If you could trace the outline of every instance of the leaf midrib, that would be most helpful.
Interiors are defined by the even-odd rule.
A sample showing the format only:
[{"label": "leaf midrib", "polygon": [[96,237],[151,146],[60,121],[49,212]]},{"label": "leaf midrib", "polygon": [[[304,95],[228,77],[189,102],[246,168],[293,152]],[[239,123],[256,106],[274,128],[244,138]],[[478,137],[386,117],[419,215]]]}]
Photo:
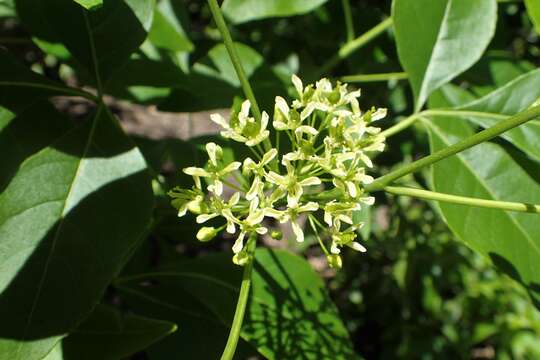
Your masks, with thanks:
[{"label": "leaf midrib", "polygon": [[418,101],[416,105],[416,113],[420,110],[423,104],[426,100],[427,96],[424,96],[429,78],[431,78],[433,59],[434,54],[436,53],[439,46],[439,41],[445,21],[449,15],[451,4],[453,0],[448,0],[445,9],[444,14],[441,20],[438,30],[437,36],[430,55],[428,62],[428,64],[423,77],[421,86],[418,97]]},{"label": "leaf midrib", "polygon": [[[25,326],[25,334],[23,338],[24,339],[32,322],[33,316],[38,304],[46,277],[47,277],[50,264],[54,251],[62,230],[65,218],[68,201],[71,197],[74,188],[78,178],[83,160],[86,156],[90,148],[99,117],[102,110],[102,106],[99,106],[93,119],[92,120],[92,125],[83,152],[78,159],[78,163],[65,198],[62,205],[62,209],[59,215],[59,222],[51,244],[51,246],[40,281],[39,281],[36,293],[29,315],[28,320]],[[20,352],[25,342],[19,342],[15,356],[16,359],[19,359]]]}]

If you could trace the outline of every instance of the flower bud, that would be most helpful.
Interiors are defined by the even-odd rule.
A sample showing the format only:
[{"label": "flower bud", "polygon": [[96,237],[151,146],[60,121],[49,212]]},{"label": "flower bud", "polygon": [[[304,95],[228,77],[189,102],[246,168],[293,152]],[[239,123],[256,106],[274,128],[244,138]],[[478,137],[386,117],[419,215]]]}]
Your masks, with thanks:
[{"label": "flower bud", "polygon": [[329,254],[331,255],[327,255],[327,261],[330,268],[337,269],[341,269],[342,267],[342,260],[340,256],[336,254]]},{"label": "flower bud", "polygon": [[275,230],[271,232],[270,235],[273,239],[277,240],[281,240],[283,236],[282,232],[277,230]]},{"label": "flower bud", "polygon": [[237,264],[235,265],[244,266],[249,260],[249,256],[247,252],[245,251],[241,251],[233,256],[233,263]]},{"label": "flower bud", "polygon": [[211,240],[218,234],[220,230],[213,227],[202,227],[198,232],[196,236],[197,239],[202,242],[207,242]]},{"label": "flower bud", "polygon": [[187,207],[190,212],[197,215],[204,213],[206,209],[206,206],[202,197],[200,197],[188,203]]}]

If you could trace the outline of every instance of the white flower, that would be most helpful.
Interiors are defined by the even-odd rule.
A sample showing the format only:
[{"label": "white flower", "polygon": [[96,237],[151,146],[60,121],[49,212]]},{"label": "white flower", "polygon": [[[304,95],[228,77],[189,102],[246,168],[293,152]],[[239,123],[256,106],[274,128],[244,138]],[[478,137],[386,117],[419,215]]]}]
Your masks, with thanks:
[{"label": "white flower", "polygon": [[233,207],[237,205],[239,201],[240,197],[240,193],[236,192],[230,198],[228,202],[223,201],[219,198],[215,197],[212,199],[212,203],[214,212],[209,214],[203,214],[199,215],[196,219],[197,223],[203,223],[211,219],[221,215],[225,218],[227,222],[226,231],[231,234],[236,233],[236,228],[235,224],[240,222],[233,214]]},{"label": "white flower", "polygon": [[241,164],[240,162],[233,162],[226,165],[222,164],[221,159],[223,155],[222,147],[212,142],[207,144],[206,145],[206,150],[209,156],[208,169],[206,169],[195,167],[190,167],[183,169],[183,172],[192,176],[209,178],[213,181],[212,185],[208,186],[208,190],[219,196],[223,193],[223,184],[220,179],[221,179],[226,175],[240,168]]},{"label": "white flower", "polygon": [[241,252],[244,246],[244,241],[246,234],[255,232],[262,235],[267,233],[268,229],[265,227],[260,225],[265,215],[265,210],[258,208],[259,202],[257,197],[250,202],[249,213],[245,220],[240,221],[240,226],[241,230],[238,237],[232,247],[233,253],[237,254]]},{"label": "white flower", "polygon": [[243,169],[243,173],[247,175],[248,174],[253,173],[254,177],[251,185],[249,190],[246,195],[246,199],[250,201],[255,198],[259,194],[261,194],[264,188],[264,184],[262,180],[263,177],[266,173],[264,167],[272,161],[277,155],[277,149],[271,149],[263,155],[261,161],[257,163],[249,157],[244,160]]},{"label": "white flower", "polygon": [[279,186],[279,188],[287,191],[287,202],[289,207],[293,207],[297,205],[300,198],[303,194],[303,186],[321,185],[321,181],[318,177],[312,176],[299,181],[299,179],[294,166],[289,162],[285,160],[284,164],[287,170],[287,174],[283,176],[271,171],[265,176],[268,181]]},{"label": "white flower", "polygon": [[333,200],[324,205],[324,220],[329,226],[333,226],[333,220],[338,219],[346,223],[351,224],[353,223],[352,218],[352,212],[356,210],[360,210],[361,208],[360,204],[356,202],[346,202]]},{"label": "white flower", "polygon": [[348,246],[356,251],[362,252],[366,252],[367,250],[364,246],[359,243],[354,241],[357,236],[356,232],[359,227],[363,226],[363,224],[359,224],[358,226],[349,226],[346,230],[341,230],[341,223],[339,219],[334,219],[333,225],[330,229],[330,231],[332,242],[330,250],[331,253],[336,255],[340,254],[341,250],[340,248],[344,246]]},{"label": "white flower", "polygon": [[309,202],[303,205],[299,205],[298,203],[293,206],[289,206],[286,210],[282,210],[270,209],[266,210],[266,215],[273,218],[277,219],[280,223],[284,223],[290,221],[292,228],[294,234],[295,234],[297,242],[304,242],[304,234],[302,229],[297,221],[299,214],[306,212],[311,212],[319,210],[319,205],[315,202]]},{"label": "white flower", "polygon": [[309,85],[304,88],[302,81],[297,75],[293,74],[291,80],[295,88],[298,95],[297,99],[293,103],[293,108],[298,108],[307,106],[313,95],[314,91],[313,85]]},{"label": "white flower", "polygon": [[224,128],[224,130],[220,133],[223,137],[232,139],[236,141],[245,143],[248,146],[254,146],[265,140],[269,135],[269,130],[266,129],[268,124],[269,118],[268,114],[263,111],[262,113],[260,122],[256,121],[254,117],[249,117],[250,107],[251,105],[248,99],[241,104],[241,111],[237,114],[232,113],[230,122],[228,122],[219,114],[213,114],[210,116],[212,121]]},{"label": "white flower", "polygon": [[177,187],[171,190],[168,194],[172,199],[171,203],[174,207],[178,209],[178,217],[182,217],[186,214],[188,210],[194,213],[201,213],[205,207],[204,200],[204,195],[199,188],[195,188],[191,190],[183,189]]},{"label": "white flower", "polygon": [[295,131],[302,123],[303,118],[301,116],[295,109],[290,109],[285,99],[277,95],[275,99],[274,115],[273,122],[273,126],[276,130],[281,131],[290,130]]}]

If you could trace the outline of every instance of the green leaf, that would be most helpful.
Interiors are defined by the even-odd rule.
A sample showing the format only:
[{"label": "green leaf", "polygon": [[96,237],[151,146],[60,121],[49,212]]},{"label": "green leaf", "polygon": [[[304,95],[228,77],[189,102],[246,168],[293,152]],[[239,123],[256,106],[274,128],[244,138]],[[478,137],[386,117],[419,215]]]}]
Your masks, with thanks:
[{"label": "green leaf", "polygon": [[225,0],[222,7],[224,13],[232,22],[237,24],[255,20],[273,17],[283,17],[304,14],[315,9],[329,0],[312,0],[308,1],[302,0],[267,0],[263,1],[255,0]]},{"label": "green leaf", "polygon": [[[43,358],[63,336],[75,328],[100,299],[112,278],[118,273],[149,223],[153,204],[152,193],[144,159],[110,116],[100,107],[93,118],[83,122],[41,149],[32,143],[32,137],[21,134],[23,141],[19,142],[18,131],[24,131],[29,125],[19,125],[12,122],[26,120],[25,115],[5,121],[0,139],[10,139],[0,145],[4,157],[25,157],[14,176],[8,182],[0,196],[0,329],[0,358],[30,360]],[[26,147],[29,143],[40,151],[29,154]]]},{"label": "green leaf", "polygon": [[0,18],[7,17],[15,17],[16,15],[15,6],[14,8],[13,0],[0,0]]},{"label": "green leaf", "polygon": [[103,5],[103,0],[73,0],[78,3],[85,8],[89,10],[96,8],[97,8]]},{"label": "green leaf", "polygon": [[[228,335],[238,291],[236,287],[241,281],[241,269],[232,267],[229,256],[212,256],[189,263],[185,271],[178,269],[174,273],[152,274],[130,277],[117,282],[117,287],[130,307],[139,313],[154,318],[168,319],[181,325],[182,331],[172,334],[150,348],[146,352],[150,360],[185,360],[218,359],[224,349]],[[198,298],[185,289],[183,282],[185,278],[191,276],[195,278],[200,275],[202,285],[207,286],[207,295],[217,303],[226,303],[230,319],[226,323],[218,317]],[[235,356],[240,359],[246,359],[257,354],[256,350],[240,338]],[[209,266],[215,271],[222,275],[218,278],[208,276],[199,269]],[[152,279],[152,283],[146,283],[144,279]]]},{"label": "green leaf", "polygon": [[[504,86],[477,100],[457,108],[459,110],[484,112],[482,113],[496,114],[491,118],[483,116],[479,117],[470,116],[468,119],[485,128],[495,125],[500,119],[495,115],[506,115],[510,116],[526,109],[534,103],[540,98],[540,69],[537,69],[521,76],[508,83]],[[530,156],[540,162],[540,126],[540,120],[533,120],[500,135]]]},{"label": "green leaf", "polygon": [[497,5],[495,0],[394,0],[392,12],[394,23],[399,60],[408,74],[415,97],[415,110],[419,111],[431,93],[473,65],[481,56],[494,34],[497,17]]},{"label": "green leaf", "polygon": [[149,39],[156,47],[165,49],[176,52],[191,52],[194,48],[193,44],[187,36],[183,27],[177,14],[180,10],[172,4],[170,0],[161,1],[154,11],[154,18],[152,26],[149,33]]},{"label": "green leaf", "polygon": [[528,61],[518,59],[511,52],[495,51],[491,53],[488,51],[479,61],[459,78],[460,82],[468,84],[468,88],[476,95],[483,96],[505,85],[519,76],[536,69],[536,66]]},{"label": "green leaf", "polygon": [[[204,58],[194,64],[192,71],[185,81],[174,84],[174,90],[168,99],[159,105],[160,109],[166,111],[193,111],[212,110],[218,108],[229,108],[235,96],[244,96],[241,87],[226,49],[222,43],[212,48]],[[236,43],[236,48],[247,76],[253,85],[255,94],[262,108],[272,109],[276,95],[286,93],[286,90],[282,82],[272,69],[265,64],[263,56],[253,49],[240,43]]]},{"label": "green leaf", "polygon": [[[347,331],[340,319],[336,308],[328,296],[323,282],[304,259],[284,251],[276,251],[261,249],[256,252],[251,294],[242,330],[241,337],[255,347],[267,359],[354,359],[352,347]],[[232,264],[230,254],[213,255],[163,269],[159,272],[138,277],[122,284],[122,288],[152,301],[156,307],[173,307],[188,310],[190,302],[195,300],[199,302],[225,326],[230,326],[232,320],[239,289],[241,274],[241,269]],[[161,289],[159,285],[146,287],[140,285],[142,280],[152,280],[157,284],[175,284],[191,297],[179,298],[174,292]],[[226,335],[220,340],[223,346],[226,340]],[[185,328],[186,333],[190,333],[190,328]]]},{"label": "green leaf", "polygon": [[62,342],[63,360],[112,360],[124,358],[145,348],[176,331],[177,327],[174,323],[133,315],[124,316],[115,309],[104,305],[99,305],[87,319]]},{"label": "green leaf", "polygon": [[540,2],[537,1],[539,0],[525,0],[525,3],[528,14],[532,21],[535,26],[537,32],[540,34]]},{"label": "green leaf", "polygon": [[138,49],[146,37],[152,21],[155,0],[127,0],[107,1],[99,9],[89,12],[72,0],[16,0],[17,10],[22,23],[28,28],[34,37],[49,43],[60,43],[64,45],[78,62],[83,65],[88,74],[99,84],[100,79],[103,83],[113,72],[117,68],[127,61],[132,52]]},{"label": "green leaf", "polygon": [[[493,209],[485,209],[444,203],[440,203],[440,209],[448,225],[458,238],[477,251],[489,258],[500,269],[525,286],[535,301],[540,305],[540,262],[540,222],[537,215],[509,212]],[[433,187],[435,191],[485,199],[511,201],[527,203],[540,203],[540,185],[504,151],[501,146],[491,143],[484,143],[433,165]],[[436,117],[427,122],[430,138],[431,151],[435,152],[473,134],[473,130],[469,123],[453,118]]]},{"label": "green leaf", "polygon": [[46,98],[51,96],[66,95],[71,95],[80,96],[82,91],[68,87],[62,84],[49,79],[32,71],[20,63],[7,51],[0,49],[0,104],[14,110],[26,107],[28,104],[41,98]]}]

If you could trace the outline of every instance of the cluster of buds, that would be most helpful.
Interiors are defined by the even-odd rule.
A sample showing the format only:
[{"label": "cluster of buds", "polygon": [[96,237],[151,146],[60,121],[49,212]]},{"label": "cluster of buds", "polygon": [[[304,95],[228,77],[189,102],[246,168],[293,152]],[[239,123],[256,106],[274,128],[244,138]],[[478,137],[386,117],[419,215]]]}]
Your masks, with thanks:
[{"label": "cluster of buds", "polygon": [[[311,227],[331,267],[341,267],[340,251],[345,246],[364,253],[367,249],[356,240],[357,231],[363,224],[353,222],[353,212],[374,204],[374,198],[367,195],[363,187],[374,180],[365,170],[373,167],[370,155],[384,150],[385,144],[379,128],[371,126],[373,122],[386,116],[386,109],[360,110],[358,99],[360,91],[348,92],[346,84],[337,83],[334,87],[327,78],[306,86],[294,74],[292,80],[297,96],[290,104],[282,97],[276,97],[272,123],[275,133],[268,131],[269,115],[264,111],[258,120],[250,114],[250,101],[244,101],[238,109],[233,111],[228,121],[219,114],[211,114],[211,119],[222,127],[221,136],[245,144],[254,155],[241,161],[225,162],[222,148],[214,143],[207,143],[208,162],[204,168],[190,167],[183,169],[184,173],[192,176],[194,181],[192,189],[175,188],[169,193],[180,217],[189,211],[195,214],[197,223],[204,223],[213,218],[222,218],[222,225],[217,227],[202,227],[196,237],[201,241],[208,241],[224,230],[237,236],[232,248],[234,254],[233,262],[243,266],[250,258],[247,241],[254,241],[257,235],[267,234],[271,223],[267,218],[271,218],[280,223],[289,223],[298,242],[304,241],[304,231],[298,219],[304,218]],[[231,190],[224,193],[224,186]]]}]

